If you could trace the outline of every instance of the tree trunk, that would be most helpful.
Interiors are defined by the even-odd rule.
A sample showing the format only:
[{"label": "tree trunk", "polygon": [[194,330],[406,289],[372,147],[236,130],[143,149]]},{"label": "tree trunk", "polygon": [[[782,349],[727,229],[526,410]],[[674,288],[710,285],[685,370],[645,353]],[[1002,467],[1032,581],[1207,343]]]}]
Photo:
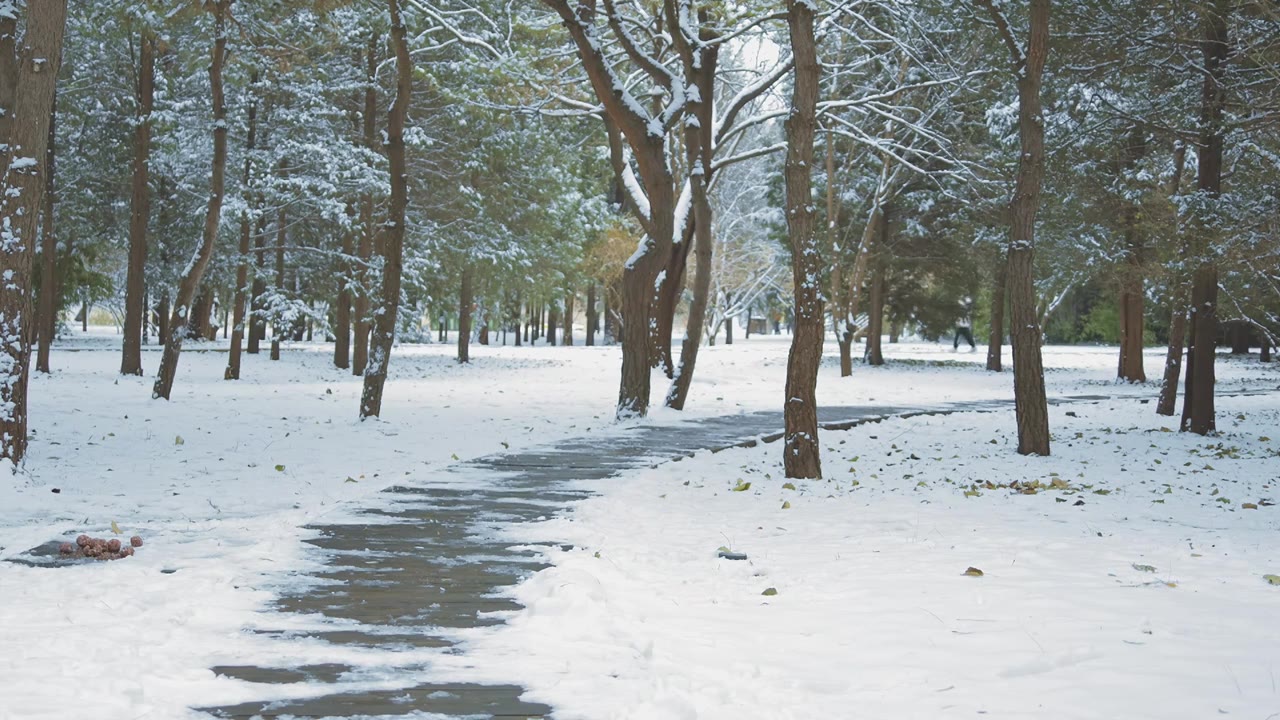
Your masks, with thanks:
[{"label": "tree trunk", "polygon": [[1260,330],[1261,339],[1260,344],[1260,362],[1266,363],[1271,362],[1271,342],[1264,328]]},{"label": "tree trunk", "polygon": [[710,177],[711,136],[705,131],[712,126],[712,96],[716,51],[694,48],[682,39],[679,47],[684,60],[686,76],[695,80],[699,92],[690,99],[687,112],[699,122],[685,124],[686,153],[689,166],[690,199],[694,237],[682,240],[687,244],[692,242],[696,265],[696,274],[685,335],[683,339],[679,366],[675,368],[673,381],[668,391],[665,405],[677,410],[683,410],[689,393],[703,332],[711,285],[713,244],[712,231],[713,212],[707,190],[707,182]]},{"label": "tree trunk", "polygon": [[142,376],[143,372],[141,360],[142,327],[146,310],[142,303],[145,290],[145,270],[148,239],[147,234],[150,215],[149,162],[151,139],[151,115],[154,105],[155,58],[157,40],[150,32],[141,34],[137,92],[137,111],[135,119],[128,257],[122,349],[121,374]]},{"label": "tree trunk", "polygon": [[992,292],[986,370],[993,372],[1002,372],[1002,357],[1008,269],[1008,258],[1006,252],[1000,252],[997,257],[994,282]]},{"label": "tree trunk", "polygon": [[1249,352],[1249,326],[1242,322],[1237,321],[1229,326],[1229,333],[1231,348],[1231,354],[1236,355],[1247,355]]},{"label": "tree trunk", "polygon": [[0,456],[16,465],[22,461],[27,447],[27,397],[30,355],[30,301],[31,277],[38,219],[44,191],[49,128],[66,21],[67,0],[49,0],[28,5],[24,36],[15,55],[16,16],[0,21],[0,100],[0,138],[8,147],[0,156],[0,221],[5,229],[5,241],[0,252],[0,268],[6,280],[0,286],[0,335],[4,337],[0,379]]},{"label": "tree trunk", "polygon": [[[253,220],[252,213],[249,209],[252,203],[253,169],[253,155],[256,148],[257,120],[257,94],[252,89],[248,111],[247,135],[245,147],[246,153],[242,175],[242,195],[246,206],[241,217],[240,234],[234,298],[230,348],[228,356],[228,364],[223,376],[227,380],[239,380],[241,372],[242,346],[246,320],[249,286],[249,273]],[[250,88],[256,88],[259,80],[259,71],[255,68],[250,75]]]},{"label": "tree trunk", "polygon": [[335,333],[334,364],[337,369],[350,369],[351,319],[351,307],[352,301],[351,278],[353,269],[349,260],[355,250],[354,225],[355,204],[349,203],[347,209],[348,218],[352,220],[352,227],[344,230],[342,236],[342,250],[343,258],[339,265],[340,276],[335,311]]},{"label": "tree trunk", "polygon": [[725,345],[733,345],[734,316],[731,314],[725,316],[724,322],[725,334]]},{"label": "tree trunk", "polygon": [[[1208,225],[1213,220],[1198,217],[1194,223],[1197,265],[1192,280],[1190,315],[1190,345],[1187,356],[1187,368],[1181,429],[1204,435],[1216,429],[1215,416],[1215,365],[1217,329],[1218,269],[1213,250],[1215,228]],[[1223,119],[1225,104],[1225,92],[1221,84],[1228,52],[1227,15],[1230,11],[1229,0],[1215,0],[1202,10],[1203,53],[1205,62],[1203,77],[1197,176],[1197,188],[1201,194],[1215,201],[1220,197],[1224,141]]]},{"label": "tree trunk", "polygon": [[467,265],[462,272],[459,300],[457,352],[457,361],[464,364],[469,362],[469,348],[471,331],[473,298],[472,279],[473,271],[471,267]]},{"label": "tree trunk", "polygon": [[43,209],[43,219],[41,223],[41,284],[38,311],[35,316],[39,329],[38,336],[37,371],[50,373],[50,353],[57,326],[57,252],[55,219],[56,191],[56,143],[57,93],[55,89],[50,115],[46,155],[46,171],[45,192],[42,203]]},{"label": "tree trunk", "polygon": [[388,115],[386,144],[390,173],[390,191],[389,218],[381,233],[383,261],[380,306],[371,336],[369,365],[366,369],[360,413],[361,417],[379,416],[398,315],[403,259],[403,248],[408,199],[408,185],[404,133],[412,89],[413,64],[409,51],[405,27],[401,18],[399,0],[388,0],[392,39],[396,62],[397,92]]},{"label": "tree trunk", "polygon": [[1019,454],[1050,455],[1050,440],[1041,348],[1041,329],[1037,315],[1033,273],[1035,223],[1044,169],[1044,124],[1040,94],[1043,70],[1048,55],[1050,0],[1030,0],[1030,28],[1024,68],[1018,77],[1019,101],[1019,132],[1021,149],[1011,210],[1011,228],[1007,279],[1012,315],[1011,337],[1014,357],[1014,382]]},{"label": "tree trunk", "polygon": [[226,110],[223,91],[223,68],[226,57],[226,21],[233,0],[217,0],[211,4],[215,19],[215,39],[209,71],[211,86],[213,114],[213,151],[210,193],[201,243],[180,278],[172,316],[169,324],[170,332],[153,389],[153,398],[169,399],[185,334],[190,306],[213,254],[218,232],[224,192],[227,149],[227,133]]},{"label": "tree trunk", "polygon": [[815,231],[811,189],[817,102],[819,89],[819,70],[814,33],[814,5],[803,0],[786,0],[790,41],[794,59],[794,80],[790,112],[785,122],[787,146],[784,174],[787,230],[792,252],[795,324],[788,363],[784,405],[784,469],[787,478],[818,478],[822,477],[818,437],[816,385],[825,333],[821,283],[822,264]]},{"label": "tree trunk", "polygon": [[259,354],[260,344],[266,337],[266,322],[263,313],[263,301],[266,291],[266,241],[267,219],[266,214],[260,214],[256,224],[253,238],[255,267],[250,304],[252,310],[249,320],[248,342],[246,352],[250,354]]},{"label": "tree trunk", "polygon": [[168,289],[164,288],[157,311],[157,324],[158,342],[162,347],[167,346],[169,339],[170,298]]},{"label": "tree trunk", "polygon": [[[371,192],[365,194],[361,209],[361,234],[358,244],[360,291],[354,298],[354,343],[351,368],[354,376],[364,375],[368,363],[370,328],[369,318],[370,278],[368,264],[372,257],[375,231],[374,218],[375,201]],[[366,55],[364,106],[362,117],[365,147],[371,152],[378,152],[376,125],[377,105],[377,77],[379,34],[375,32],[369,38]]]},{"label": "tree trunk", "polygon": [[[282,203],[277,212],[276,228],[275,265],[274,293],[278,299],[284,291],[285,275],[285,249],[288,232],[287,204]],[[277,317],[272,323],[272,334],[270,350],[270,359],[274,361],[280,360],[281,354],[281,338],[290,329],[283,327],[281,319]],[[287,164],[285,160],[281,159],[278,170],[278,174],[282,179],[287,171]]]},{"label": "tree trunk", "polygon": [[575,295],[572,290],[565,295],[564,303],[563,332],[563,338],[562,343],[565,347],[574,345],[573,328]]},{"label": "tree trunk", "polygon": [[558,308],[555,300],[552,300],[547,311],[547,344],[554,347],[557,343]]},{"label": "tree trunk", "polygon": [[889,340],[890,344],[898,344],[900,339],[901,333],[903,332],[904,326],[900,320],[895,320],[890,323]]},{"label": "tree trunk", "polygon": [[884,366],[882,351],[881,339],[883,332],[883,313],[886,290],[886,271],[882,259],[876,259],[871,282],[869,314],[869,327],[866,342],[866,364],[874,366]]},{"label": "tree trunk", "polygon": [[[1125,261],[1121,276],[1121,291],[1119,300],[1120,322],[1120,353],[1118,365],[1118,378],[1130,382],[1145,382],[1146,378],[1143,362],[1143,339],[1145,327],[1144,308],[1144,245],[1140,220],[1140,208],[1135,200],[1125,209],[1124,228]],[[1145,154],[1145,134],[1141,125],[1135,125],[1125,151],[1123,163],[1126,171],[1132,171]]]},{"label": "tree trunk", "polygon": [[586,298],[586,335],[585,346],[595,346],[595,338],[599,323],[598,322],[596,292],[596,284],[592,281],[588,286]]},{"label": "tree trunk", "polygon": [[1181,373],[1184,345],[1186,341],[1187,315],[1186,295],[1188,290],[1184,287],[1181,292],[1175,292],[1171,319],[1165,368],[1161,391],[1157,406],[1157,414],[1169,416],[1174,416],[1178,390],[1178,384]]}]

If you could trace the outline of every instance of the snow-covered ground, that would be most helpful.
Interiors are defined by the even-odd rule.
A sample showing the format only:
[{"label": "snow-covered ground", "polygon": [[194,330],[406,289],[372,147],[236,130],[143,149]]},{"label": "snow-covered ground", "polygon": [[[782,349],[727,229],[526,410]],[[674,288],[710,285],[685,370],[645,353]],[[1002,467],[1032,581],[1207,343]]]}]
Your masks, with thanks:
[{"label": "snow-covered ground", "polygon": [[[1204,458],[1210,440],[1142,431],[1159,426],[1147,405],[1130,403],[1054,410],[1055,458],[1030,461],[1011,454],[1011,412],[900,421],[824,436],[831,481],[782,490],[772,446],[701,458],[597,485],[603,494],[551,523],[520,529],[519,542],[564,535],[582,547],[518,590],[531,605],[511,626],[470,640],[487,673],[525,683],[573,717],[842,717],[861,705],[871,717],[926,716],[941,706],[1034,711],[1066,697],[1075,706],[1053,716],[1097,716],[1089,682],[1126,684],[1108,672],[1144,649],[1163,664],[1131,683],[1139,692],[1106,695],[1133,702],[1163,681],[1217,711],[1274,705],[1278,696],[1260,669],[1276,639],[1257,614],[1280,603],[1280,589],[1257,587],[1275,567],[1273,509],[1239,510],[1242,502],[1265,498],[1277,472],[1276,443],[1234,433],[1210,442],[1240,449]],[[402,346],[395,352],[381,421],[355,420],[360,380],[332,367],[324,345],[292,345],[279,363],[247,355],[242,382],[221,380],[226,357],[215,344],[183,355],[172,402],[150,400],[151,378],[120,377],[115,334],[73,337],[53,354],[54,375],[32,377],[31,451],[22,472],[0,485],[0,559],[77,532],[141,534],[148,542],[133,559],[52,570],[0,562],[0,718],[181,718],[189,707],[237,699],[236,682],[212,675],[209,665],[262,652],[244,630],[293,570],[307,566],[299,526],[357,503],[380,503],[375,491],[461,459],[576,436],[609,437],[619,361],[617,348],[472,347],[473,364],[457,366],[450,345]],[[1010,397],[1012,375],[984,373],[981,354],[953,353],[948,345],[886,345],[890,366],[840,380],[834,356],[824,365],[818,396],[825,404],[917,404]],[[776,408],[781,399],[788,340],[766,336],[702,351],[687,415],[656,410],[647,422]],[[1048,348],[1049,393],[1153,394],[1153,388],[1114,387],[1114,348]],[[1114,491],[1055,504],[1054,492],[1008,498],[999,489],[966,498],[957,487],[966,478],[1004,482],[1029,468]],[[1219,373],[1223,390],[1280,386],[1280,372],[1251,363],[1223,361]],[[1243,412],[1250,428],[1280,428],[1265,399],[1222,400],[1223,431]],[[747,563],[716,560],[720,544],[749,553]],[[1148,499],[1156,481],[1172,483],[1174,494]],[[1158,708],[1180,696],[1162,692],[1141,707]],[[725,492],[740,476],[753,483],[748,492]],[[958,576],[970,564],[987,571],[982,579]],[[1039,682],[1040,697],[1010,687]],[[1192,638],[1170,650],[1161,637]],[[1129,563],[1151,564],[1156,573],[1138,573]],[[152,372],[160,355],[150,351],[143,360]],[[1150,615],[1145,626],[1121,613]],[[1142,637],[1118,637],[1131,624]]]},{"label": "snow-covered ground", "polygon": [[[824,435],[826,480],[786,482],[776,444],[711,454],[586,485],[602,494],[545,523],[513,527],[512,542],[567,542],[574,549],[550,553],[555,566],[526,581],[513,593],[528,608],[497,629],[471,632],[455,677],[523,681],[533,699],[551,703],[562,719],[927,718],[987,716],[1007,718],[1269,718],[1280,712],[1280,590],[1263,577],[1280,569],[1280,466],[1280,410],[1274,396],[1224,399],[1221,437],[1207,439],[1168,431],[1173,423],[1133,400],[1053,408],[1054,457],[1017,457],[1005,412],[894,420]],[[745,562],[717,558],[720,547],[747,554]]]}]

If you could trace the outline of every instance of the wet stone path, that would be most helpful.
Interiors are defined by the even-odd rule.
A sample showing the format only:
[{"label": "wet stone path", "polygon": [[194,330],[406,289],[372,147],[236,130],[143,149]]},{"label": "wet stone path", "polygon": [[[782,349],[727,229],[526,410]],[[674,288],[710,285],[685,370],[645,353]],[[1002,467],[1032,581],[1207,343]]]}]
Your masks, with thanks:
[{"label": "wet stone path", "polygon": [[[263,630],[284,640],[328,643],[336,651],[379,652],[379,675],[425,680],[407,687],[384,689],[358,668],[340,663],[284,667],[218,666],[214,673],[261,685],[262,695],[288,699],[200,709],[216,718],[480,718],[529,719],[553,717],[549,706],[521,701],[522,687],[431,683],[430,653],[459,652],[447,638],[450,630],[502,623],[501,612],[521,609],[501,592],[546,566],[537,548],[517,547],[490,539],[496,526],[532,521],[555,513],[590,494],[574,487],[575,481],[607,478],[620,472],[692,455],[696,451],[778,440],[783,420],[778,412],[758,412],[663,426],[636,426],[606,437],[570,439],[548,447],[475,459],[444,471],[465,479],[483,478],[484,482],[407,484],[388,488],[379,508],[359,511],[356,521],[314,526],[311,543],[325,564],[303,587],[278,598],[274,608],[285,628],[289,616],[323,617],[323,631]],[[928,407],[827,407],[818,414],[823,429],[840,429],[893,416],[1010,408],[1011,400]],[[323,687],[322,695],[298,699],[300,682]],[[1103,396],[1076,396],[1052,402],[1083,402],[1110,399]]]}]

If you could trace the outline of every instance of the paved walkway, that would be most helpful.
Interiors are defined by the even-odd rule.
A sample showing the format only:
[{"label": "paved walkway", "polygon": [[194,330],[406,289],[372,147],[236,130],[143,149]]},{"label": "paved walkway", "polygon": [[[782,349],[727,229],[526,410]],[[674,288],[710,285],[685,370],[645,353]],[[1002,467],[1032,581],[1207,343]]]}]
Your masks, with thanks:
[{"label": "paved walkway", "polygon": [[[572,487],[574,481],[605,478],[620,472],[686,456],[703,449],[717,449],[779,438],[782,419],[779,412],[758,412],[666,426],[636,426],[609,438],[569,439],[549,447],[476,459],[446,471],[493,478],[481,490],[423,484],[398,486],[385,490],[391,502],[363,512],[370,523],[319,525],[311,542],[323,554],[327,566],[305,590],[279,598],[277,612],[318,614],[333,622],[334,629],[306,635],[316,641],[354,648],[385,650],[392,671],[405,677],[430,676],[430,661],[396,662],[396,654],[425,647],[457,652],[445,637],[449,629],[501,623],[487,613],[520,609],[519,605],[498,595],[544,565],[535,550],[517,550],[487,539],[494,526],[530,521],[556,512],[588,494]],[[357,717],[550,718],[551,708],[521,700],[521,687],[423,683],[406,689],[368,691],[360,671],[341,663],[295,667],[222,666],[213,669],[221,675],[266,684],[323,683],[329,687],[322,697],[203,709],[219,718],[352,718]],[[924,407],[824,407],[818,415],[823,429],[842,429],[892,416],[1010,408],[1011,400]],[[1056,403],[1107,400],[1108,396],[1076,396],[1050,401]],[[298,639],[298,634],[280,631],[281,638]]]}]

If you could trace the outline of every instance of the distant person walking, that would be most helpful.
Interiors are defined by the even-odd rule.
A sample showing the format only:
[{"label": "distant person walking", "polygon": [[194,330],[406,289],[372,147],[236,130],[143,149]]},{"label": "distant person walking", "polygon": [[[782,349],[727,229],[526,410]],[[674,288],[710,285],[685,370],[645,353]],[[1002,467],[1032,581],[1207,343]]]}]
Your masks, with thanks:
[{"label": "distant person walking", "polygon": [[961,315],[956,325],[953,346],[953,351],[957,351],[962,337],[969,344],[971,352],[977,349],[973,338],[972,331],[972,316],[973,302],[971,298],[965,297],[962,302],[961,307]]}]

